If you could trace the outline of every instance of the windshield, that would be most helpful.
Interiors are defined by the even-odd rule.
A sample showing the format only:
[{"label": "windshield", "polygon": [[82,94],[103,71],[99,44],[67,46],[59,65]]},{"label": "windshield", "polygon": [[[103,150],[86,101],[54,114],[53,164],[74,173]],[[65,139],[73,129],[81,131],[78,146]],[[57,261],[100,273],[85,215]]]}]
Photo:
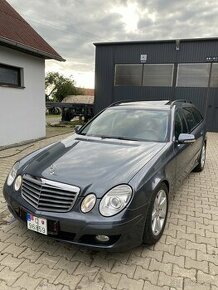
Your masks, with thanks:
[{"label": "windshield", "polygon": [[104,111],[81,131],[80,134],[89,136],[93,136],[105,138],[110,138],[131,140],[146,141],[153,141],[162,142],[166,141],[168,133],[168,124],[169,112],[162,110],[140,109],[119,108],[110,108]]}]

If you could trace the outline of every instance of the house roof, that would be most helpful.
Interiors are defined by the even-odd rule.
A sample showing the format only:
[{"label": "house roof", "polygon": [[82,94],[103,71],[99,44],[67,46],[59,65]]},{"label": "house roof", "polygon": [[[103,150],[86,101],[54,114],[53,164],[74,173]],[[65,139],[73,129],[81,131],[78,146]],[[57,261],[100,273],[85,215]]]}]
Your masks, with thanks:
[{"label": "house roof", "polygon": [[0,45],[7,46],[12,48],[18,50],[31,54],[42,57],[46,59],[54,59],[60,61],[65,61],[45,40],[25,21],[6,0],[1,0],[0,3]]},{"label": "house roof", "polygon": [[94,96],[94,91],[95,93],[94,89],[88,88],[80,88],[84,91],[84,95]]},{"label": "house roof", "polygon": [[86,104],[93,104],[94,102],[94,96],[90,95],[69,95],[65,97],[62,101],[62,103],[76,103],[81,104],[79,103]]}]

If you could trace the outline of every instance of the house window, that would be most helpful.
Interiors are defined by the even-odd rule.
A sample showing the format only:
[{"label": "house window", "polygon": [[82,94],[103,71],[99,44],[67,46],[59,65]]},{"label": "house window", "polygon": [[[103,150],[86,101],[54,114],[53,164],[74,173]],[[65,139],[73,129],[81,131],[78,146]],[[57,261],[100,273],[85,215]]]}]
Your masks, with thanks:
[{"label": "house window", "polygon": [[2,64],[0,64],[0,86],[17,87],[22,87],[21,80],[22,69],[17,67],[10,66]]},{"label": "house window", "polygon": [[141,86],[142,78],[142,71],[143,65],[139,64],[116,64],[115,67],[115,86]]},{"label": "house window", "polygon": [[191,63],[187,64],[179,64],[178,66],[177,83],[177,87],[207,87],[208,85],[210,68],[210,64],[208,63]]},{"label": "house window", "polygon": [[172,64],[146,64],[144,65],[143,78],[143,86],[155,86],[170,87],[172,86],[173,78],[174,65]]},{"label": "house window", "polygon": [[218,87],[218,63],[213,63],[212,66],[211,80],[210,85],[212,87]]}]

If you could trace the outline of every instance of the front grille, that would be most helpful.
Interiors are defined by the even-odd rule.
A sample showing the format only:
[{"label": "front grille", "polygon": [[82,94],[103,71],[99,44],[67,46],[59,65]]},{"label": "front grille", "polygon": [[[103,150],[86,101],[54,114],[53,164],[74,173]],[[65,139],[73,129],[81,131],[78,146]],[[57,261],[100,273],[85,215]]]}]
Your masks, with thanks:
[{"label": "front grille", "polygon": [[24,199],[31,205],[35,208],[42,211],[61,212],[66,212],[72,209],[80,190],[79,187],[74,186],[54,181],[48,180],[41,178],[35,178],[28,175],[24,175],[23,178],[21,194]]}]

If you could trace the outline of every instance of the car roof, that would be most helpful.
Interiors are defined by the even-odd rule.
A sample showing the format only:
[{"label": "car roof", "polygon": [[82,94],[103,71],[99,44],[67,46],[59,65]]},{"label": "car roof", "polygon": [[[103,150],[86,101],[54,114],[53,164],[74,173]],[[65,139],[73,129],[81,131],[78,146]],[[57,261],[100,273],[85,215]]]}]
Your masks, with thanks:
[{"label": "car roof", "polygon": [[168,110],[170,109],[169,100],[163,100],[159,101],[121,101],[111,105],[111,107],[117,107],[134,108],[138,108],[155,109],[164,109],[162,110],[168,109]]},{"label": "car roof", "polygon": [[121,101],[111,104],[110,108],[111,107],[124,107],[129,109],[133,108],[150,109],[169,110],[174,106],[178,106],[180,107],[185,105],[189,106],[193,106],[191,103],[185,100],[172,100],[174,101],[166,100],[147,101],[134,101],[124,100],[126,101]]}]

